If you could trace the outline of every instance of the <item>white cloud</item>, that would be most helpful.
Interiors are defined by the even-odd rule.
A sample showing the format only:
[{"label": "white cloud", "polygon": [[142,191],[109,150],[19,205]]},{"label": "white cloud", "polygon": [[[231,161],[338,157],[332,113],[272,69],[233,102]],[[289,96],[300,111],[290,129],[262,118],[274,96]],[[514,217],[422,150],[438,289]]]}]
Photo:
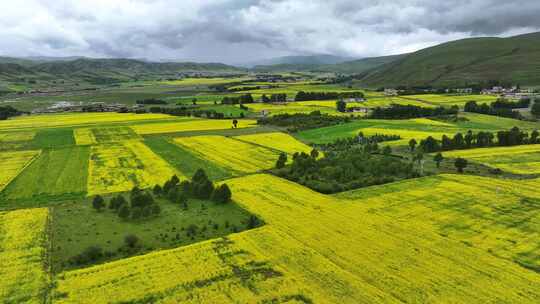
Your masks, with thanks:
[{"label": "white cloud", "polygon": [[260,0],[199,0],[195,1],[171,0],[95,0],[91,1],[65,0],[26,0],[10,1],[4,0],[0,12],[0,54],[13,56],[40,55],[58,56],[81,55],[97,57],[126,57],[159,59],[164,58],[185,60],[239,62],[281,55],[327,53],[359,57],[394,54],[408,52],[450,40],[474,36],[489,35],[501,36],[538,30],[540,26],[540,2],[527,0],[504,2],[493,0],[449,0],[443,2],[436,0],[357,1],[353,0],[315,1],[287,0],[278,1]]}]

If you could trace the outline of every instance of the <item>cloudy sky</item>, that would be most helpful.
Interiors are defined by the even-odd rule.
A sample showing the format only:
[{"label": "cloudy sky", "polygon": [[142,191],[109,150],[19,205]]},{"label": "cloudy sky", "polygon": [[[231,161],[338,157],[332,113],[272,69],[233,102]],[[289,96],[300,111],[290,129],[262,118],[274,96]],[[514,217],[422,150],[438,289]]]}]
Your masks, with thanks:
[{"label": "cloudy sky", "polygon": [[395,54],[413,51],[446,41],[475,36],[507,36],[540,30],[540,0],[516,0],[512,1],[492,0],[363,0],[287,0],[275,1],[253,0],[24,0],[0,0],[0,56],[70,56],[146,58],[154,60],[172,59],[211,62],[239,63],[286,55],[331,54],[355,57],[364,57]]}]

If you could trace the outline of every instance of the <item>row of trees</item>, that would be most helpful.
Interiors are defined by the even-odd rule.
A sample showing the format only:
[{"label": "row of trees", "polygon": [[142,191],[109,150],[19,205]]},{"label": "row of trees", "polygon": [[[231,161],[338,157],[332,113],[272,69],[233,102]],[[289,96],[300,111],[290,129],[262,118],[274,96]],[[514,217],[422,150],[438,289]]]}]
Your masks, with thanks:
[{"label": "row of trees", "polygon": [[331,100],[345,98],[363,98],[364,96],[363,92],[356,91],[354,92],[310,92],[298,91],[295,97],[295,101],[300,101],[323,100]]},{"label": "row of trees", "polygon": [[5,120],[11,117],[17,116],[22,114],[22,112],[20,112],[14,108],[10,106],[0,106],[0,120]]},{"label": "row of trees", "polygon": [[[152,216],[158,216],[161,212],[161,208],[158,203],[154,199],[152,194],[137,187],[134,187],[130,193],[130,198],[129,203],[122,194],[118,194],[110,199],[108,206],[108,208],[112,210],[122,219],[131,219],[135,220],[143,218],[148,218]],[[100,211],[107,206],[106,202],[102,196],[98,195],[94,197],[92,204],[97,211]]]},{"label": "row of trees", "polygon": [[[185,107],[177,107],[173,108],[165,107],[151,107],[149,110],[150,113],[160,113],[167,114],[175,116],[196,117],[202,117],[210,119],[224,119],[226,118],[224,113],[218,112],[215,110],[199,110],[191,108]],[[241,112],[240,116],[242,119],[245,115]]]},{"label": "row of trees", "polygon": [[154,98],[147,98],[149,99],[137,100],[136,102],[137,104],[144,105],[162,105],[167,104],[167,102],[163,100]]},{"label": "row of trees", "polygon": [[504,131],[499,131],[495,134],[488,131],[483,131],[475,133],[469,130],[464,136],[462,133],[456,133],[453,137],[449,137],[443,134],[441,141],[429,136],[418,143],[414,138],[409,141],[409,147],[411,151],[414,151],[417,145],[424,151],[428,153],[451,150],[477,148],[495,146],[509,146],[529,144],[536,144],[540,143],[540,133],[536,130],[532,131],[530,135],[526,132],[521,131],[518,127],[515,127],[510,130]]},{"label": "row of trees", "polygon": [[375,119],[404,119],[424,117],[428,117],[450,115],[454,115],[458,114],[459,110],[458,106],[453,106],[450,108],[441,107],[433,108],[428,108],[411,105],[405,105],[393,104],[386,108],[380,107],[376,107],[371,113],[369,117]]},{"label": "row of trees", "polygon": [[264,94],[262,95],[261,99],[263,103],[282,103],[287,102],[287,94],[281,93],[277,93],[279,94],[273,94],[268,97],[268,96]]},{"label": "row of trees", "polygon": [[188,180],[180,181],[176,175],[166,182],[165,182],[163,186],[157,185],[153,189],[153,193],[158,196],[167,198],[172,202],[181,205],[184,209],[188,208],[187,204],[189,198],[204,199],[209,199],[217,203],[223,204],[229,202],[231,199],[232,194],[227,184],[223,184],[216,186],[210,181],[204,170],[198,169],[190,181]]},{"label": "row of trees", "polygon": [[233,97],[227,96],[223,97],[222,101],[220,102],[223,104],[229,105],[242,104],[247,104],[255,102],[251,94],[245,94],[243,95]]},{"label": "row of trees", "polygon": [[476,101],[470,101],[465,104],[464,111],[467,112],[477,113],[481,114],[497,116],[516,119],[523,119],[522,115],[517,111],[514,111],[513,109],[522,107],[519,102],[513,103],[515,102],[503,101],[497,101],[489,105],[485,103],[480,105],[478,105]]}]

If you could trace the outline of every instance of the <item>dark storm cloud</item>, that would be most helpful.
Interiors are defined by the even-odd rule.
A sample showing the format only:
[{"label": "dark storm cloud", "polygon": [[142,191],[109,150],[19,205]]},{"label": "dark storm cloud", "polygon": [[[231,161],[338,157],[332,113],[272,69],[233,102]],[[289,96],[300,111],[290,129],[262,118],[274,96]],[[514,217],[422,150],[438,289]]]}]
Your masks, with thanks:
[{"label": "dark storm cloud", "polygon": [[4,42],[0,46],[0,55],[80,55],[106,57],[144,57],[152,59],[170,59],[235,62],[250,61],[266,57],[297,54],[328,53],[360,57],[392,54],[412,51],[449,40],[486,35],[504,36],[540,30],[540,1],[450,0],[396,0],[392,1],[320,0],[309,1],[299,0],[200,0],[194,1],[172,0],[95,0],[91,1],[59,0],[20,0],[5,3],[0,14],[0,38]]}]

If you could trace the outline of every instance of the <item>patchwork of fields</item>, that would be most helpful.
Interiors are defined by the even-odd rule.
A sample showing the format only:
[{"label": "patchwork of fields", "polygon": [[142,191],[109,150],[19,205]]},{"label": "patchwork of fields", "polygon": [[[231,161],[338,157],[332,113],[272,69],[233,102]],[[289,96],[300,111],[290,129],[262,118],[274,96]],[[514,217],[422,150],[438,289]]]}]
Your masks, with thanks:
[{"label": "patchwork of fields", "polygon": [[[458,234],[443,236],[437,227],[430,223],[413,222],[369,211],[369,206],[360,201],[341,200],[316,193],[296,184],[266,175],[253,175],[230,181],[236,201],[250,211],[262,217],[268,225],[261,228],[219,239],[84,269],[65,272],[60,278],[55,293],[59,303],[86,302],[102,302],[113,297],[119,301],[132,301],[147,299],[162,302],[199,302],[204,301],[231,302],[230,297],[242,302],[263,302],[296,301],[302,303],[351,301],[355,303],[394,302],[426,302],[442,300],[457,302],[483,302],[495,299],[504,302],[535,303],[540,299],[540,276],[505,257],[499,257],[488,253],[489,246],[478,246],[467,244],[468,239]],[[526,252],[527,247],[515,248],[494,245],[498,253],[510,256],[516,251]],[[504,213],[493,214],[493,221],[504,220]],[[487,202],[483,196],[469,203],[481,204]],[[426,207],[412,210],[422,216]],[[452,211],[450,204],[438,208]],[[519,239],[525,243],[535,235]],[[429,292],[436,287],[437,293]],[[409,191],[404,184],[403,191]]]},{"label": "patchwork of fields", "polygon": [[[161,114],[78,113],[74,114],[27,116],[0,122],[0,303],[404,303],[540,303],[540,178],[540,145],[485,148],[443,152],[445,159],[459,157],[522,176],[485,177],[462,174],[442,174],[415,178],[327,196],[271,174],[280,154],[310,153],[313,148],[308,143],[328,143],[357,135],[400,135],[402,139],[384,144],[406,145],[410,139],[439,138],[459,132],[508,130],[515,125],[526,132],[538,128],[538,123],[469,113],[459,115],[461,119],[354,120],[349,123],[290,134],[259,126],[254,119],[238,119],[238,128],[233,128],[232,119],[179,118]],[[161,212],[146,218],[124,218],[111,206],[96,210],[91,200],[101,194],[107,203],[117,194],[129,198],[134,187],[148,189],[165,183],[175,174],[182,182],[190,179],[201,168],[212,182],[228,184],[232,193],[232,203],[217,205],[209,199],[189,198],[189,204],[170,198],[172,191],[155,194]],[[302,112],[321,108],[323,113],[334,113],[335,101],[311,101],[276,105],[271,114]],[[344,90],[340,85],[303,84],[250,91],[258,95],[282,92]],[[459,104],[469,97],[418,95],[417,105]],[[165,86],[205,86],[233,81],[234,77],[214,79],[186,79],[181,83],[161,83]],[[77,264],[75,257],[97,244],[104,249],[98,262]],[[383,106],[408,99],[384,97],[373,91],[371,98],[354,106]],[[140,247],[136,254],[126,241],[130,234],[137,235]],[[255,113],[269,105],[248,105]]]}]

